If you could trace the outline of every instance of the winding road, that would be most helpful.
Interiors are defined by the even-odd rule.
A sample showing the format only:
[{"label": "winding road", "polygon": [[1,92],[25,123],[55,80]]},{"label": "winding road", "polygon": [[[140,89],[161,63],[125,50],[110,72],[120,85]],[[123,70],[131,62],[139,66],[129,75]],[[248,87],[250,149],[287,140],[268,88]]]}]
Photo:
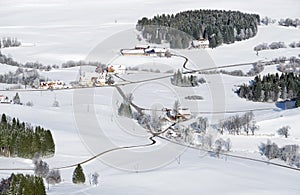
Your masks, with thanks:
[{"label": "winding road", "polygon": [[[177,144],[193,149],[197,150],[201,150],[210,153],[216,153],[211,150],[206,150],[196,147],[191,146],[176,142],[160,135],[164,133],[171,127],[177,123],[174,123],[164,130],[160,132],[154,132],[150,130],[151,137],[149,137],[150,143],[138,145],[126,146],[114,148],[104,151],[92,157],[80,162],[73,164],[63,166],[53,167],[59,170],[73,168],[80,164],[84,164],[111,152],[120,150],[136,148],[143,147],[148,147],[156,144],[155,137]],[[172,77],[174,75],[172,74],[168,75],[164,75],[159,77],[148,79],[141,80],[137,81],[129,81],[117,75],[114,75],[126,83],[118,84],[110,86],[104,86],[107,87],[115,87],[119,93],[124,99],[126,96],[120,87],[121,86],[146,82]],[[185,74],[212,70],[224,68],[243,66],[247,66],[253,64],[253,63],[234,64],[214,67],[196,70],[193,70],[186,67],[188,60],[185,56],[173,54],[171,55],[179,57],[186,59],[183,64],[182,67],[188,71],[183,73]],[[221,153],[221,154],[234,158],[259,162],[261,163],[268,164],[284,168],[300,171],[300,169],[277,163],[275,163],[258,159],[250,158],[242,156],[225,153]],[[220,112],[203,112],[199,111],[198,113],[208,114],[225,113],[232,113],[263,110],[270,110],[270,108],[257,108],[259,109],[243,110],[228,111]],[[19,171],[29,171],[34,169],[32,168],[1,168],[0,166],[0,170]],[[153,109],[142,108],[135,104],[131,102],[131,106],[133,106],[140,114],[144,110],[151,110]],[[46,91],[41,89],[34,89],[30,90],[0,90],[1,91],[15,91],[19,92],[22,91],[26,92],[41,91]],[[61,90],[79,90],[83,88],[70,88],[68,89],[57,89],[52,91]]]}]

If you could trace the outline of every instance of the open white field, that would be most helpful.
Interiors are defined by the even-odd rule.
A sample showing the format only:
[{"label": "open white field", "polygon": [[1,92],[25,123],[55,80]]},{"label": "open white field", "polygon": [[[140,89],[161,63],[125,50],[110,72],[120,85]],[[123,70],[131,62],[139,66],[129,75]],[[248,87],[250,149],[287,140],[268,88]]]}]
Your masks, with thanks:
[{"label": "open white field", "polygon": [[[134,0],[122,1],[118,0],[106,1],[87,0],[59,1],[13,0],[0,2],[0,37],[10,36],[16,37],[23,43],[23,47],[0,49],[3,54],[10,55],[18,62],[36,61],[46,64],[60,64],[69,60],[86,60],[94,59],[144,69],[159,69],[161,73],[140,72],[121,76],[130,81],[139,81],[167,75],[166,70],[181,68],[184,60],[176,57],[168,58],[131,57],[119,56],[119,49],[135,46],[127,44],[137,40],[134,29],[137,20],[144,16],[150,17],[162,13],[172,13],[192,9],[214,9],[237,10],[256,13],[277,19],[289,17],[299,17],[300,4],[297,0],[279,1],[263,1],[255,0],[246,2],[238,0],[218,1],[209,1],[183,0],[167,1],[149,0],[141,2]],[[61,170],[63,182],[55,186],[50,186],[49,194],[204,194],[300,194],[300,172],[266,164],[223,156],[219,159],[197,150],[182,147],[159,138],[154,138],[157,142],[150,146],[111,152],[83,165],[88,180],[88,174],[97,171],[100,175],[98,186],[90,186],[88,181],[83,185],[72,185],[72,168]],[[53,168],[79,163],[99,153],[116,147],[149,144],[151,134],[139,126],[132,120],[117,116],[117,107],[122,99],[114,87],[91,89],[77,89],[53,91],[18,91],[23,103],[31,101],[34,106],[0,104],[0,112],[30,123],[51,129],[56,146],[55,156],[44,160]],[[225,139],[229,137],[232,142],[232,153],[264,160],[258,152],[258,146],[269,139],[281,146],[288,144],[300,144],[299,117],[300,109],[281,111],[272,103],[256,103],[239,98],[234,92],[237,85],[248,82],[254,77],[236,77],[225,75],[201,75],[208,82],[194,88],[181,88],[172,86],[169,78],[129,85],[121,87],[126,93],[133,93],[133,102],[140,106],[148,108],[159,105],[171,107],[176,99],[180,99],[184,107],[190,107],[192,112],[212,112],[251,110],[265,108],[270,110],[254,111],[255,119],[260,127],[255,136],[214,135]],[[293,41],[300,41],[300,28],[286,28],[273,25],[260,27],[256,37],[230,45],[224,45],[215,49],[199,50],[177,50],[189,58],[188,67],[200,69],[231,64],[269,60],[281,56],[298,56],[300,50],[291,48],[263,51],[257,56],[252,47],[264,42],[283,41],[287,44]],[[44,77],[55,80],[74,81],[78,78],[79,68],[68,68],[39,73]],[[33,168],[29,159],[0,157],[0,168]],[[290,138],[284,138],[277,135],[276,130],[284,125],[290,125]],[[204,114],[214,122],[234,114]],[[0,64],[0,74],[15,71],[17,67]],[[193,102],[183,99],[189,95],[199,95],[203,97],[201,101]],[[277,73],[276,66],[268,66],[261,74]],[[13,98],[15,91],[1,91],[0,94]],[[0,170],[0,177],[8,177],[12,171]],[[57,109],[51,106],[56,98],[60,105]],[[233,68],[247,72],[250,66]],[[6,84],[0,84],[1,90],[11,86]]]}]

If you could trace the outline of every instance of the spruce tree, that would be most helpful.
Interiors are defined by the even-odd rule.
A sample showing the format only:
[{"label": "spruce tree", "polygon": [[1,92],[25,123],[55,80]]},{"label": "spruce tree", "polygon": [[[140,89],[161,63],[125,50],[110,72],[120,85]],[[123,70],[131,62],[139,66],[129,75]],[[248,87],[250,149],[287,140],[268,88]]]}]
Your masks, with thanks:
[{"label": "spruce tree", "polygon": [[7,123],[7,119],[5,114],[3,112],[1,119],[1,124],[6,125]]},{"label": "spruce tree", "polygon": [[21,104],[20,99],[18,92],[17,92],[13,99],[13,103],[16,104]]},{"label": "spruce tree", "polygon": [[80,164],[78,164],[75,170],[74,170],[72,179],[73,183],[77,184],[84,183],[85,183],[85,176],[83,172],[83,170]]}]

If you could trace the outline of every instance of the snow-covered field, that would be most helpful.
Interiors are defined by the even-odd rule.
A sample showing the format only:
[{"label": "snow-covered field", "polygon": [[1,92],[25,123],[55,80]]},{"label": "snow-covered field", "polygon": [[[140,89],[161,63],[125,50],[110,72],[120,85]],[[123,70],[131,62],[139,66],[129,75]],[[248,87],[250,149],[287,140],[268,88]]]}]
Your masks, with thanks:
[{"label": "snow-covered field", "polygon": [[[167,58],[132,57],[119,56],[119,50],[130,45],[131,41],[136,41],[134,31],[136,21],[144,16],[151,17],[160,13],[171,13],[192,9],[214,9],[237,10],[256,13],[276,19],[299,16],[300,3],[296,0],[282,1],[265,1],[255,0],[246,2],[241,0],[213,1],[180,0],[170,1],[147,0],[142,2],[135,0],[122,1],[118,0],[104,1],[90,0],[86,1],[72,0],[61,1],[13,0],[0,2],[0,37],[10,36],[16,37],[23,43],[23,47],[0,49],[3,54],[10,55],[18,62],[36,61],[46,64],[60,64],[69,60],[85,60],[96,59],[106,63],[109,62],[144,69],[160,69],[162,73],[143,73],[123,75],[126,80],[137,81],[167,75],[164,71],[180,68],[184,60],[177,57]],[[72,185],[72,168],[61,170],[63,183],[50,187],[48,194],[300,194],[300,172],[266,164],[222,156],[218,159],[200,151],[183,147],[156,137],[157,144],[151,146],[110,152],[82,166],[86,175],[97,171],[100,175],[100,185],[91,187],[88,181],[82,185]],[[0,112],[30,123],[51,129],[56,146],[55,157],[45,159],[52,168],[79,163],[99,153],[116,147],[138,145],[152,143],[149,139],[151,135],[132,120],[117,116],[116,107],[123,100],[114,87],[89,89],[76,89],[53,91],[18,91],[23,103],[31,101],[34,106],[0,104]],[[269,138],[280,146],[287,144],[300,144],[299,120],[300,109],[281,111],[272,103],[255,103],[240,98],[233,92],[237,85],[248,82],[254,77],[235,77],[227,75],[202,75],[208,82],[194,88],[181,88],[172,86],[167,78],[120,87],[127,93],[133,92],[135,104],[148,108],[163,105],[171,108],[176,99],[180,99],[183,106],[190,107],[192,112],[217,112],[266,108],[271,110],[254,111],[256,121],[260,127],[255,136],[239,136],[225,135],[221,138],[230,138],[232,142],[232,153],[262,159],[258,152],[258,146]],[[207,50],[177,50],[190,59],[187,68],[204,68],[263,60],[269,60],[281,56],[298,56],[300,49],[285,49],[261,51],[257,57],[252,47],[264,42],[283,41],[287,44],[294,41],[300,41],[300,28],[272,26],[260,26],[257,36],[248,40]],[[68,68],[39,73],[44,77],[55,80],[73,81],[78,79],[79,68]],[[30,160],[0,157],[0,176],[6,177],[12,173],[1,168],[32,168]],[[290,138],[284,138],[277,135],[276,130],[284,125],[290,125]],[[196,102],[184,100],[184,96],[199,94],[205,99]],[[0,64],[0,74],[15,71],[17,67]],[[225,117],[225,114],[204,115],[215,122]],[[277,72],[276,66],[268,66],[261,74]],[[3,90],[0,93],[12,99],[16,92]],[[56,98],[60,105],[57,109],[51,106]],[[235,68],[247,72],[250,66]],[[0,89],[6,89],[11,85],[1,84]]]}]

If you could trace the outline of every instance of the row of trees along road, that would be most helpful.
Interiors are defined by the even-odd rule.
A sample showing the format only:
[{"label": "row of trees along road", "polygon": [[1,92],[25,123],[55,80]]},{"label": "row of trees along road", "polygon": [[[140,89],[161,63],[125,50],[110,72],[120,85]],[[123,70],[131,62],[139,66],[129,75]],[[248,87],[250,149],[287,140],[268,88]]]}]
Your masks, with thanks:
[{"label": "row of trees along road", "polygon": [[169,42],[171,48],[185,48],[189,47],[189,44],[192,39],[196,39],[203,38],[209,40],[209,47],[214,48],[224,43],[228,44],[251,38],[257,34],[257,26],[260,21],[260,15],[244,13],[237,11],[211,10],[194,10],[192,11],[186,11],[175,14],[164,14],[155,16],[151,18],[144,17],[137,22],[136,29],[142,32],[142,36],[150,42],[159,44],[163,41]]}]

